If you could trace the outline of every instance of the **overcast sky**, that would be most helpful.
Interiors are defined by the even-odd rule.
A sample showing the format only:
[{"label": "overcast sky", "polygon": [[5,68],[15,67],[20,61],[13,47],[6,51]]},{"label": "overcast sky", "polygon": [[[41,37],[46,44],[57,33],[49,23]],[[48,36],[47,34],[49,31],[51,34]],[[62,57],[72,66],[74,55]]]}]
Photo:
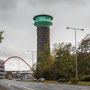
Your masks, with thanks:
[{"label": "overcast sky", "polygon": [[[42,14],[48,14],[52,16],[53,16],[53,25],[49,28],[51,28],[50,35],[50,43],[51,49],[53,48],[53,44],[56,43],[60,43],[62,42],[69,43],[69,42],[73,44],[73,46],[75,41],[74,38],[74,30],[67,30],[66,28],[67,26],[71,27],[80,28],[86,29],[82,32],[83,31],[77,31],[77,43],[81,41],[87,34],[90,34],[90,0],[0,0],[0,28],[1,32],[3,30],[5,31],[3,35],[4,39],[1,44],[0,47],[0,55],[1,59],[5,60],[7,58],[11,56],[19,56],[26,60],[31,66],[31,59],[32,61],[31,53],[29,52],[27,52],[27,50],[32,51],[36,51],[37,49],[37,38],[36,27],[32,24],[34,23],[33,18],[35,15]],[[12,70],[17,69],[17,63],[19,62],[15,61],[13,63],[12,61],[8,61],[6,64],[6,70]],[[28,67],[23,64],[21,64],[25,66],[20,66],[20,68],[28,69]],[[34,62],[36,59],[36,54],[34,54]],[[22,63],[21,60],[20,63]],[[15,62],[16,62],[16,66],[15,63]],[[14,65],[15,67],[13,67]]]}]

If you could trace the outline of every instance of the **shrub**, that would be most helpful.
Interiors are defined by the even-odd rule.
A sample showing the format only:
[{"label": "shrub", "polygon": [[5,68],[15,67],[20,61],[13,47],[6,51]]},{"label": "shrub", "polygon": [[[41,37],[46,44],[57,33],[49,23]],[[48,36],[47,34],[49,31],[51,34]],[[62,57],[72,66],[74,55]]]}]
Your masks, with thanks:
[{"label": "shrub", "polygon": [[80,79],[80,81],[90,81],[90,75],[84,75],[86,76],[82,76]]},{"label": "shrub", "polygon": [[71,78],[71,80],[70,80],[72,84],[75,84],[79,82],[79,79],[75,78]]}]

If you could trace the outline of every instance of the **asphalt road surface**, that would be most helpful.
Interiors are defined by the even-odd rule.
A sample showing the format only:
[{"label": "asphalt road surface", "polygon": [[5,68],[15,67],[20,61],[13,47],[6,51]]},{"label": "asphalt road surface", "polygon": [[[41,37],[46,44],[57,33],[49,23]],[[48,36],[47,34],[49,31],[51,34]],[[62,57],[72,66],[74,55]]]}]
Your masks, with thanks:
[{"label": "asphalt road surface", "polygon": [[[14,80],[0,80],[0,84],[4,85],[6,87],[10,89],[8,90],[90,90],[90,86],[86,86],[76,85],[71,85],[57,84],[53,84],[43,83],[29,82],[21,82]],[[0,88],[0,90],[1,90],[1,89]]]}]

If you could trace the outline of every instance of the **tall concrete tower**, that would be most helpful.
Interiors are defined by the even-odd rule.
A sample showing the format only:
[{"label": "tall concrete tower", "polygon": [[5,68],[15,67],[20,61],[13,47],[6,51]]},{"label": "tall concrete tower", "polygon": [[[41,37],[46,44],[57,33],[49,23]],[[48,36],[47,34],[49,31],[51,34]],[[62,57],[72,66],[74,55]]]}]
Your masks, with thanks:
[{"label": "tall concrete tower", "polygon": [[35,22],[34,24],[37,28],[37,61],[39,61],[39,52],[43,50],[46,44],[50,49],[50,28],[49,28],[52,24],[53,17],[49,15],[43,14],[40,15],[38,15],[33,18]]}]

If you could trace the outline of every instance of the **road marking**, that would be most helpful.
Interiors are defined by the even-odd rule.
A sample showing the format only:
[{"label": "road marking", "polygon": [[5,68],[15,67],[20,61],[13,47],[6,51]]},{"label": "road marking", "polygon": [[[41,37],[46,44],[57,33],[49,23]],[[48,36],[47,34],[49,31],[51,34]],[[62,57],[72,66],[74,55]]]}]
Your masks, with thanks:
[{"label": "road marking", "polygon": [[77,88],[80,88],[82,90],[89,90],[87,87],[83,86],[84,87],[80,86],[77,86]]},{"label": "road marking", "polygon": [[12,85],[8,84],[9,87],[12,87],[10,86]]},{"label": "road marking", "polygon": [[63,86],[67,86],[65,85],[60,85]]},{"label": "road marking", "polygon": [[36,90],[31,88],[26,87],[23,87],[23,88],[31,90]]}]

